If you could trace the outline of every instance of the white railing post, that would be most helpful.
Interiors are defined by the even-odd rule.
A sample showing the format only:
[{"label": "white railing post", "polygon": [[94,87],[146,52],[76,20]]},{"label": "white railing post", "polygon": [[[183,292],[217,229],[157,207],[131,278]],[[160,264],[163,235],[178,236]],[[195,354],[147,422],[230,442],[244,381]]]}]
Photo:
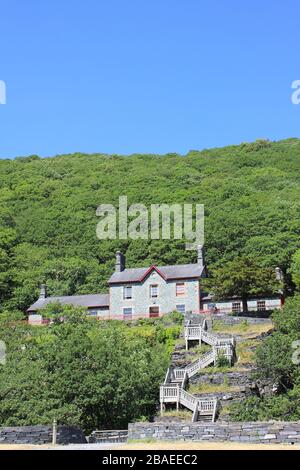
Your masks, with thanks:
[{"label": "white railing post", "polygon": [[177,384],[177,396],[176,409],[178,412],[179,408],[180,396],[180,391],[179,384]]},{"label": "white railing post", "polygon": [[56,445],[57,441],[57,420],[55,419],[53,419],[53,423],[52,440],[52,445]]}]

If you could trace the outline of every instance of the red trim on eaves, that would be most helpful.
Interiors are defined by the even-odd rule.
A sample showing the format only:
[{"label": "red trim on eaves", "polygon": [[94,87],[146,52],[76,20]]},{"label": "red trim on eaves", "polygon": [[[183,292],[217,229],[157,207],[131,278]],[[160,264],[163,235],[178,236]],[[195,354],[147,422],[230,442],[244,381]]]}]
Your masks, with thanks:
[{"label": "red trim on eaves", "polygon": [[140,283],[141,282],[154,270],[165,280],[166,280],[166,278],[158,268],[154,265],[152,265],[140,279]]}]

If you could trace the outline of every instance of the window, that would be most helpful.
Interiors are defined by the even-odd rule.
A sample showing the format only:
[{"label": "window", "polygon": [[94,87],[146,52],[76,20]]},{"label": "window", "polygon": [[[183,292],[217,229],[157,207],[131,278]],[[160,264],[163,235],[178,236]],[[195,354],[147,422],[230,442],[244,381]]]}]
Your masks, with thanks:
[{"label": "window", "polygon": [[181,305],[176,305],[176,310],[181,313],[184,314],[185,314],[185,305],[183,304],[179,304]]},{"label": "window", "polygon": [[157,306],[151,306],[153,307],[149,307],[149,316],[150,318],[159,317],[159,307]]},{"label": "window", "polygon": [[153,298],[157,298],[158,296],[158,285],[156,284],[152,284],[154,285],[150,285],[150,297]]},{"label": "window", "polygon": [[131,308],[123,308],[123,316],[125,320],[131,320],[132,318],[133,309]]},{"label": "window", "polygon": [[266,302],[263,300],[259,300],[261,301],[257,301],[257,311],[265,311],[266,309]]},{"label": "window", "polygon": [[176,283],[176,296],[184,296],[185,294],[185,283],[183,282],[181,283]]},{"label": "window", "polygon": [[232,312],[235,313],[240,313],[241,311],[241,302],[233,302],[232,305]]},{"label": "window", "polygon": [[123,291],[123,298],[126,299],[132,299],[132,286],[124,286]]},{"label": "window", "polygon": [[96,310],[90,310],[89,312],[91,316],[97,316],[98,315],[98,311]]}]

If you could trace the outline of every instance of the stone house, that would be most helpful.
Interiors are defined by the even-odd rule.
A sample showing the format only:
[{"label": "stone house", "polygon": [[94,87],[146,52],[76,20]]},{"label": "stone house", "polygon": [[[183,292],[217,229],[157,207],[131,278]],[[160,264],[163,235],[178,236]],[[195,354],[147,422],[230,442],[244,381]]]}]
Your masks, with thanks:
[{"label": "stone house", "polygon": [[[197,313],[204,311],[227,313],[234,312],[239,313],[241,310],[240,299],[227,299],[221,302],[214,303],[212,297],[207,295],[201,288],[201,279],[206,276],[206,271],[202,247],[198,247],[197,263],[179,265],[159,266],[154,265],[142,268],[126,268],[125,256],[118,250],[116,257],[115,271],[108,281],[109,289],[109,294],[96,294],[54,297],[47,297],[45,286],[42,286],[39,299],[27,310],[30,322],[42,323],[42,309],[50,303],[58,303],[86,307],[91,315],[106,319],[128,319],[143,317],[157,317],[173,311]],[[251,299],[248,304],[249,310],[264,310],[277,308],[281,306],[280,294],[272,297]]]}]

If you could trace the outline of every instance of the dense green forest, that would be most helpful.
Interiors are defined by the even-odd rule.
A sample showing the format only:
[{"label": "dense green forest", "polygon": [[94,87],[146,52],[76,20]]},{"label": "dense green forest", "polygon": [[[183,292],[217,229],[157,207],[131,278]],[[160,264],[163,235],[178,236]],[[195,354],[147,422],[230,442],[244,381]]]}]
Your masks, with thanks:
[{"label": "dense green forest", "polygon": [[[211,277],[211,284],[217,291],[224,284],[228,292],[239,287],[242,291],[250,280],[255,289],[273,282],[266,270],[280,266],[284,273],[284,287],[287,294],[297,294],[288,300],[283,314],[274,314],[275,330],[257,351],[257,363],[260,375],[269,378],[279,385],[279,396],[264,399],[252,398],[234,411],[233,419],[261,419],[270,418],[299,419],[300,385],[299,366],[292,362],[292,342],[300,339],[300,139],[291,139],[279,142],[260,141],[217,149],[190,152],[184,156],[174,154],[125,156],[97,154],[77,154],[43,158],[32,156],[0,161],[0,333],[7,346],[7,363],[0,367],[0,420],[5,425],[48,423],[55,417],[61,422],[79,424],[87,432],[98,427],[124,427],[129,420],[148,418],[155,410],[159,385],[166,371],[174,339],[179,333],[179,319],[174,315],[165,319],[142,321],[132,326],[114,322],[95,322],[80,310],[63,308],[68,321],[62,324],[57,321],[42,328],[33,327],[22,321],[25,310],[37,298],[40,282],[46,282],[50,295],[107,292],[107,281],[114,268],[114,252],[120,248],[126,255],[128,267],[189,262],[196,262],[196,253],[184,250],[184,240],[99,240],[96,235],[96,207],[106,203],[118,205],[120,195],[127,195],[129,204],[196,203],[205,205],[205,237],[206,261]],[[52,315],[55,310],[53,305],[47,314]],[[236,276],[239,265],[242,271]]]},{"label": "dense green forest", "polygon": [[49,293],[59,295],[66,294],[106,292],[108,278],[113,271],[115,250],[121,248],[127,255],[127,266],[140,266],[155,263],[163,264],[195,261],[195,253],[184,250],[184,241],[144,240],[99,240],[96,236],[96,226],[99,219],[96,215],[96,208],[104,202],[118,205],[119,195],[127,195],[129,204],[142,203],[148,206],[152,203],[200,203],[205,205],[205,236],[206,258],[209,269],[219,268],[239,256],[249,256],[263,267],[280,266],[286,274],[286,289],[294,288],[288,276],[292,256],[300,247],[300,139],[290,139],[279,142],[260,141],[222,148],[201,151],[190,151],[185,157],[176,154],[158,155],[137,155],[127,156],[96,154],[90,155],[82,154],[64,155],[42,159],[37,156],[0,161],[0,303],[2,310],[24,310],[36,299],[41,281],[46,281]]}]

